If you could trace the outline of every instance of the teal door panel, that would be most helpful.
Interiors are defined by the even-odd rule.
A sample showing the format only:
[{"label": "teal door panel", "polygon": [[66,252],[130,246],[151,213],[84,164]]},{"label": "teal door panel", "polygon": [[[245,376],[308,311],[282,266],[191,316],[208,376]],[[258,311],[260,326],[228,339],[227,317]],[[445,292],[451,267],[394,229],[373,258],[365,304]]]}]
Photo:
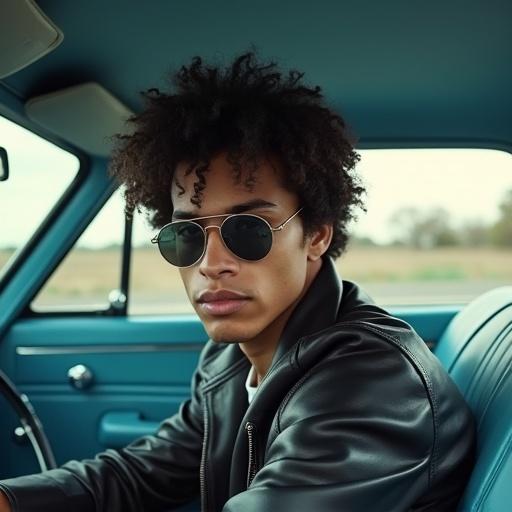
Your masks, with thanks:
[{"label": "teal door panel", "polygon": [[[71,459],[91,457],[108,447],[118,447],[142,434],[153,432],[161,421],[177,412],[181,403],[190,396],[190,380],[207,337],[198,319],[193,316],[160,318],[156,317],[126,318],[44,318],[19,320],[7,333],[0,345],[0,360],[2,368],[21,391],[28,396],[43,424],[59,464]],[[0,442],[0,478],[39,471],[29,443],[16,441],[12,434],[17,425],[16,419],[5,403],[0,402],[0,425],[3,435]],[[75,388],[68,380],[68,370],[77,365],[85,365],[93,376],[90,385],[84,389]],[[129,420],[121,414],[132,413]]]}]

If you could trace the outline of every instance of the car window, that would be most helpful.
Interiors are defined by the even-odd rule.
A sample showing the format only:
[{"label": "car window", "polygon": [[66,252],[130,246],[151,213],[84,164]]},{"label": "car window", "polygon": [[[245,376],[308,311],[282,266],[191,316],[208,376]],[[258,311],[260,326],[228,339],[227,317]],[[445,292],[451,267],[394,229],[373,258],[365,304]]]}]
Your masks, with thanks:
[{"label": "car window", "polygon": [[367,214],[361,213],[357,222],[351,224],[352,239],[348,251],[337,263],[340,276],[360,283],[379,304],[390,305],[458,304],[466,303],[487,290],[509,283],[512,277],[512,155],[503,151],[476,149],[403,149],[399,150],[363,150],[358,170],[367,187]]},{"label": "car window", "polygon": [[[392,306],[466,303],[485,291],[510,282],[512,272],[512,155],[501,151],[477,149],[374,149],[360,150],[361,158],[357,170],[367,190],[366,201],[367,213],[359,212],[357,221],[350,226],[352,236],[347,252],[335,262],[341,278],[357,281],[380,305]],[[155,234],[140,216],[135,221],[134,230],[130,314],[184,313],[193,311],[181,284],[178,271],[164,261],[148,240]]]},{"label": "car window", "polygon": [[124,232],[124,218],[121,189],[117,190],[102,208],[91,223],[78,239],[61,263],[53,273],[31,303],[31,309],[35,312],[49,312],[107,310],[117,291],[120,284],[122,257],[122,248]]},{"label": "car window", "polygon": [[79,170],[79,161],[77,157],[5,118],[0,117],[0,145],[7,150],[10,170],[8,180],[0,182],[0,281],[27,243],[72,182]]},{"label": "car window", "polygon": [[[509,282],[512,277],[512,232],[512,155],[492,150],[444,149],[379,150],[360,150],[361,159],[357,169],[367,190],[366,202],[367,212],[359,212],[357,221],[350,226],[351,240],[345,254],[335,262],[341,278],[357,281],[381,305],[465,304],[484,291]],[[123,193],[121,187],[113,195],[42,290],[32,305],[35,311],[107,308],[111,294],[119,287],[121,270],[124,217]],[[149,225],[145,213],[135,212],[133,221],[128,302],[128,315],[193,313],[177,270],[164,260],[150,240],[158,232]],[[485,183],[477,179],[483,171],[486,177]]]}]

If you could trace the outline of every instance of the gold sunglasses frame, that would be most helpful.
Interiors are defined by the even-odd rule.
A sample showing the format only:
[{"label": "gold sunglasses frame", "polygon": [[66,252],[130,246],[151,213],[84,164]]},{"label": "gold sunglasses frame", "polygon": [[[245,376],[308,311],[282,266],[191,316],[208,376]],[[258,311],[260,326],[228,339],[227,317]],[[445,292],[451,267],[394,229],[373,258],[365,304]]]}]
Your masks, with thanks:
[{"label": "gold sunglasses frame", "polygon": [[[238,258],[244,261],[260,261],[266,257],[270,251],[274,242],[274,232],[280,231],[296,216],[304,209],[301,207],[283,222],[276,227],[272,227],[268,221],[259,215],[247,213],[225,214],[213,215],[173,221],[165,225],[159,230],[158,234],[151,239],[152,244],[158,244],[160,253],[165,260],[170,264],[178,268],[188,268],[193,266],[202,260],[206,251],[208,238],[207,230],[212,228],[219,229],[221,239],[223,244],[229,252]],[[229,217],[248,216],[255,217],[264,222],[269,228],[271,233],[272,239],[271,245],[269,251],[264,257],[257,260],[248,260],[237,255],[232,250],[228,248],[222,236],[221,228]],[[175,225],[187,222],[191,222],[199,227],[203,231],[204,239],[203,250],[199,258],[190,265],[184,266],[180,266],[170,262],[163,255],[159,245],[160,235],[164,229],[171,225]],[[204,227],[196,221],[213,219],[214,218],[222,218],[224,219],[220,225],[213,225]]]}]

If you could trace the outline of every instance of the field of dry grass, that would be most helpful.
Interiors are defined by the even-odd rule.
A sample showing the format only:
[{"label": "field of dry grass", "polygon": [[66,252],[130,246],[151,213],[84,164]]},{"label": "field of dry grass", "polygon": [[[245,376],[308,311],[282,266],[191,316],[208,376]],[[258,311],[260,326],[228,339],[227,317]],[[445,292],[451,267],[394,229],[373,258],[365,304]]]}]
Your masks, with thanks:
[{"label": "field of dry grass", "polygon": [[378,281],[459,280],[500,279],[512,281],[512,250],[503,250],[492,248],[446,248],[430,250],[423,250],[392,247],[358,248],[354,247],[338,260],[337,265],[341,274],[355,280],[368,281]]},{"label": "field of dry grass", "polygon": [[[345,279],[354,280],[364,285],[377,301],[404,303],[414,301],[414,294],[424,294],[420,302],[428,301],[430,296],[435,297],[443,287],[454,297],[475,295],[490,287],[512,282],[512,251],[489,248],[469,249],[449,248],[427,251],[387,247],[365,248],[354,247],[336,262],[339,273]],[[94,300],[104,300],[112,289],[117,288],[120,277],[121,251],[113,249],[103,250],[78,250],[71,252],[51,278],[35,302],[40,306],[63,303],[74,304]],[[149,303],[184,304],[187,300],[177,270],[163,260],[155,247],[135,249],[133,257],[130,282],[132,303]],[[10,256],[6,251],[0,251],[0,268]],[[407,300],[392,298],[400,295],[407,296]]]}]

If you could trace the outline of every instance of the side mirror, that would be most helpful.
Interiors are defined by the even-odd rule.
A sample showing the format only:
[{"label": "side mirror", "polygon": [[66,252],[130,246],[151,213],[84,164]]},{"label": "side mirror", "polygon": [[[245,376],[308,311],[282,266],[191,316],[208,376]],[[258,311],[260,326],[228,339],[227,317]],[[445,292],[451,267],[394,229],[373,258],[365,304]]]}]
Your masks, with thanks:
[{"label": "side mirror", "polygon": [[8,179],[9,175],[9,171],[8,158],[7,151],[2,147],[0,147],[0,181],[5,181]]}]

